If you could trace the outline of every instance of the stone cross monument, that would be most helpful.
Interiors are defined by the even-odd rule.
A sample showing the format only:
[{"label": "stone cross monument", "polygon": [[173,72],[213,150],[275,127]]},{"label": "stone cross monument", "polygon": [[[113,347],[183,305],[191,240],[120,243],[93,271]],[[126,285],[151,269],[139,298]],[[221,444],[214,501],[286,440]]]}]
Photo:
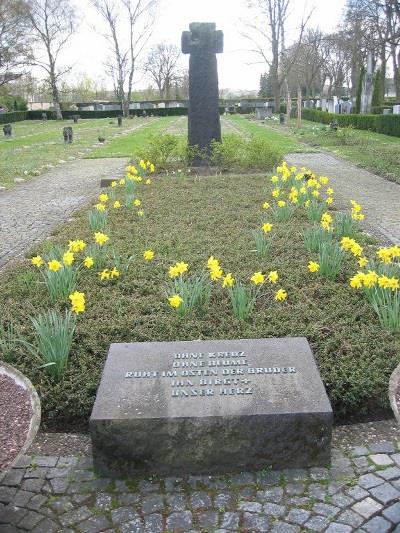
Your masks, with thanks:
[{"label": "stone cross monument", "polygon": [[[190,54],[189,65],[189,100],[188,123],[188,142],[191,147],[195,146],[209,153],[212,140],[221,141],[221,131],[219,109],[218,75],[216,53],[223,53],[223,31],[216,31],[216,23],[190,23],[190,31],[183,31],[182,36],[182,53]],[[193,165],[203,165],[207,162],[197,155],[193,160]]]}]

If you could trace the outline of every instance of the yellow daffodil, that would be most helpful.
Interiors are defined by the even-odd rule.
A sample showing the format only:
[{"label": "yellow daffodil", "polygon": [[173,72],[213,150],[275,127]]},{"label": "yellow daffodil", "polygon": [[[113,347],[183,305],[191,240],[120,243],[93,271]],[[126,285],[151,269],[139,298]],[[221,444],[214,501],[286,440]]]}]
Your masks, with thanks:
[{"label": "yellow daffodil", "polygon": [[233,286],[235,282],[235,280],[231,273],[228,273],[223,279],[222,285],[223,287],[224,288]]},{"label": "yellow daffodil", "polygon": [[330,194],[330,196],[334,194],[334,190],[332,188],[328,188],[326,191],[329,196]]},{"label": "yellow daffodil", "polygon": [[99,199],[101,203],[106,203],[109,199],[109,198],[108,194],[104,193],[103,193],[99,195]]},{"label": "yellow daffodil", "polygon": [[367,258],[365,257],[360,257],[358,261],[358,265],[362,268],[364,268],[368,263],[369,262]]},{"label": "yellow daffodil", "polygon": [[280,189],[279,188],[275,188],[272,192],[271,194],[273,195],[271,196],[275,198],[279,197],[280,193]]},{"label": "yellow daffodil", "polygon": [[275,300],[278,301],[282,301],[286,299],[287,299],[288,295],[285,289],[280,288],[276,293],[275,296]]},{"label": "yellow daffodil", "polygon": [[118,185],[117,180],[116,182],[115,180],[111,182],[111,187],[114,188]]},{"label": "yellow daffodil", "polygon": [[253,275],[250,279],[253,284],[255,285],[259,285],[263,283],[264,283],[265,277],[266,276],[261,273],[263,272],[257,272],[253,274]]},{"label": "yellow daffodil", "polygon": [[210,276],[211,280],[215,281],[223,277],[223,271],[220,266],[218,266],[211,269],[210,270]]},{"label": "yellow daffodil", "polygon": [[73,252],[74,253],[78,253],[84,250],[86,246],[86,243],[82,240],[70,240],[68,244],[69,251]]},{"label": "yellow daffodil", "polygon": [[317,198],[318,197],[320,196],[320,192],[317,190],[313,190],[312,193],[313,196]]},{"label": "yellow daffodil", "polygon": [[325,176],[320,176],[319,181],[322,185],[327,185],[329,182],[329,178]]},{"label": "yellow daffodil", "polygon": [[268,209],[270,208],[270,204],[268,202],[264,202],[262,206],[263,209]]},{"label": "yellow daffodil", "polygon": [[142,210],[138,210],[137,213],[138,216],[140,217],[144,216],[144,211]]},{"label": "yellow daffodil", "polygon": [[314,273],[318,272],[320,268],[320,265],[316,262],[310,261],[308,264],[308,268],[309,272]]},{"label": "yellow daffodil", "polygon": [[41,256],[39,255],[36,256],[31,259],[32,266],[33,265],[39,268],[40,267],[44,264],[44,262]]},{"label": "yellow daffodil", "polygon": [[151,179],[149,178],[145,180],[145,185],[150,185],[151,183]]},{"label": "yellow daffodil", "polygon": [[176,294],[168,298],[169,303],[171,307],[175,308],[179,308],[183,301],[183,299],[178,295]]},{"label": "yellow daffodil", "polygon": [[112,279],[117,278],[120,276],[120,273],[116,268],[115,266],[111,272],[110,271],[110,276]]},{"label": "yellow daffodil", "polygon": [[144,251],[143,256],[145,261],[151,261],[155,258],[154,257],[155,254],[153,250],[149,249]]},{"label": "yellow daffodil", "polygon": [[102,203],[99,203],[95,205],[96,210],[100,212],[104,212],[106,210],[106,206]]},{"label": "yellow daffodil", "polygon": [[286,202],[283,200],[279,200],[277,203],[278,207],[281,208],[286,206]]},{"label": "yellow daffodil", "polygon": [[63,261],[64,265],[69,266],[70,266],[73,264],[74,260],[74,255],[73,253],[68,251],[63,254]]},{"label": "yellow daffodil", "polygon": [[109,239],[109,237],[105,234],[101,232],[96,232],[94,236],[95,238],[96,243],[100,246],[102,246],[106,244]]},{"label": "yellow daffodil", "polygon": [[210,269],[217,268],[219,267],[219,263],[218,259],[214,258],[214,256],[210,256],[207,262],[207,267]]},{"label": "yellow daffodil", "polygon": [[262,229],[264,233],[268,233],[272,231],[273,225],[270,223],[267,222],[263,224]]},{"label": "yellow daffodil", "polygon": [[59,261],[54,259],[48,262],[48,267],[50,271],[56,272],[60,270],[62,266],[60,262]]},{"label": "yellow daffodil", "polygon": [[176,265],[179,274],[182,274],[187,272],[189,267],[188,268],[188,264],[184,262],[177,262]]},{"label": "yellow daffodil", "polygon": [[76,291],[68,296],[71,302],[72,307],[72,311],[76,314],[79,314],[85,311],[85,293]]},{"label": "yellow daffodil", "polygon": [[99,272],[99,276],[102,281],[110,279],[110,271],[107,269],[105,269],[101,272]]},{"label": "yellow daffodil", "polygon": [[141,204],[142,202],[140,201],[142,200],[136,199],[133,201],[133,205],[137,207],[139,207]]},{"label": "yellow daffodil", "polygon": [[83,263],[86,268],[90,269],[94,265],[94,261],[92,257],[91,256],[88,256],[84,259]]},{"label": "yellow daffodil", "polygon": [[355,288],[353,289],[358,289],[362,288],[363,284],[363,282],[364,274],[359,272],[360,273],[358,273],[350,279],[350,287]]},{"label": "yellow daffodil", "polygon": [[333,199],[331,196],[327,198],[326,199],[325,201],[327,205],[331,205],[333,203]]},{"label": "yellow daffodil", "polygon": [[119,180],[119,185],[123,186],[124,184],[125,186],[125,182],[126,183],[124,178],[123,178]]},{"label": "yellow daffodil", "polygon": [[268,278],[270,282],[274,284],[278,281],[279,277],[279,276],[277,271],[270,271],[268,275]]},{"label": "yellow daffodil", "polygon": [[274,174],[271,178],[271,182],[274,184],[278,183],[279,181],[279,177],[275,175]]},{"label": "yellow daffodil", "polygon": [[329,230],[331,226],[332,222],[332,216],[328,213],[326,212],[325,214],[324,212],[321,218],[321,225],[325,230]]}]

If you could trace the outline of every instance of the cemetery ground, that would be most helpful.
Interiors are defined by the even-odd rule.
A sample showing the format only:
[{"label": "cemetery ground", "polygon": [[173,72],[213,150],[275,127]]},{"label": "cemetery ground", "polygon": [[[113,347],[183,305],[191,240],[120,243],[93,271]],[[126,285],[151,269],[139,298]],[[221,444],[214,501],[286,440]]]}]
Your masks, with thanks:
[{"label": "cemetery ground", "polygon": [[[116,119],[81,119],[76,125],[72,121],[26,121],[12,123],[13,135],[11,139],[0,136],[0,187],[10,188],[16,184],[15,180],[27,180],[44,173],[54,166],[60,166],[71,160],[82,158],[95,151],[97,157],[128,157],[132,155],[132,151],[143,142],[145,136],[151,133],[156,133],[168,127],[169,123],[176,119],[167,117],[160,119],[154,117],[145,119],[137,117],[131,120],[124,120],[122,127],[118,127]],[[74,139],[73,144],[64,144],[62,134],[62,127],[68,124],[73,127]],[[99,143],[98,137],[102,137],[107,141],[103,144]]]},{"label": "cemetery ground", "polygon": [[[387,387],[390,373],[398,363],[400,336],[383,328],[364,295],[349,286],[349,280],[359,269],[357,258],[347,253],[337,279],[331,280],[309,271],[308,264],[318,256],[305,248],[304,234],[312,225],[302,208],[284,221],[276,220],[269,209],[262,209],[263,202],[275,203],[270,173],[226,174],[204,177],[177,171],[174,175],[151,175],[151,184],[138,183],[134,196],[141,204],[125,206],[124,186],[115,188],[122,207],[114,208],[110,199],[106,226],[108,258],[102,267],[79,268],[77,290],[85,293],[86,309],[76,318],[76,329],[68,364],[60,380],[55,380],[21,344],[6,352],[7,361],[25,373],[36,386],[42,401],[43,428],[48,431],[85,431],[110,342],[131,342],[196,339],[220,339],[307,336],[339,422],[384,417],[388,414]],[[378,443],[358,436],[360,446],[343,448],[336,440],[331,467],[275,472],[269,470],[218,477],[200,476],[121,480],[113,481],[95,476],[90,458],[71,453],[41,453],[22,458],[17,466],[0,479],[0,531],[69,532],[109,531],[124,532],[190,531],[203,532],[225,531],[291,533],[322,531],[333,533],[397,531],[400,520],[400,464],[398,443],[389,436],[388,442]],[[30,263],[36,253],[47,259],[63,256],[70,240],[83,239],[88,245],[94,241],[87,208],[75,213],[69,222],[58,227],[47,240],[31,249],[24,260],[1,271],[0,317],[28,341],[35,339],[30,317],[51,308],[64,311],[68,301],[51,302],[40,271]],[[225,273],[231,272],[248,287],[254,272],[278,272],[277,283],[265,281],[249,320],[241,321],[234,317],[228,291],[218,279],[213,284],[210,302],[202,311],[183,318],[168,303],[169,268],[177,261],[189,263],[189,273],[206,272],[209,256],[217,257]],[[281,131],[267,130],[277,151],[304,151],[300,142]],[[257,252],[253,234],[265,222],[272,223],[270,252],[264,257]],[[117,137],[103,147],[96,147],[98,156],[130,155],[127,137]],[[357,230],[355,237],[369,260],[376,256],[378,242]],[[102,268],[117,268],[120,276],[101,279]],[[184,129],[184,121],[172,119],[167,128]],[[277,289],[287,290],[287,298],[279,302],[275,298]],[[337,216],[336,200],[329,210],[332,217]],[[165,131],[162,118],[151,123]],[[154,250],[154,259],[146,260],[143,253]],[[81,264],[86,254],[76,254],[76,262]],[[350,196],[345,207],[350,210]]]},{"label": "cemetery ground", "polygon": [[[114,281],[101,281],[93,271],[82,272],[78,287],[86,293],[87,309],[78,319],[77,332],[67,371],[57,383],[22,349],[10,354],[10,362],[25,371],[35,383],[42,397],[45,428],[63,430],[85,428],[110,340],[133,341],[304,335],[308,337],[338,414],[342,418],[386,404],[387,378],[398,357],[399,337],[383,331],[363,297],[348,287],[347,278],[357,267],[350,257],[337,283],[310,274],[306,265],[312,256],[305,252],[302,232],[309,224],[303,213],[286,222],[275,222],[273,245],[270,255],[263,259],[255,253],[252,237],[262,218],[261,202],[270,196],[272,184],[262,175],[200,177],[176,175],[152,178],[150,186],[142,185],[137,192],[146,215],[138,218],[137,209],[116,209],[110,213],[109,235],[120,256],[135,255],[129,270]],[[400,462],[396,430],[386,429],[387,442],[370,440],[374,424],[365,431],[343,430],[336,435],[331,467],[274,471],[268,469],[223,476],[188,476],[176,478],[144,478],[112,480],[95,475],[90,455],[78,453],[82,443],[62,445],[67,439],[54,436],[52,449],[38,445],[0,480],[0,529],[3,533],[88,532],[144,533],[171,532],[251,532],[296,533],[321,531],[335,533],[395,531],[400,519]],[[289,297],[283,303],[274,301],[272,287],[267,286],[250,321],[242,323],[233,318],[226,291],[217,285],[206,313],[182,319],[168,307],[165,291],[168,267],[177,260],[187,260],[192,271],[202,269],[210,254],[219,258],[222,266],[247,280],[255,270],[277,270]],[[29,338],[31,329],[25,317],[51,305],[37,272],[28,260],[3,273],[1,315],[14,320],[15,326]],[[70,238],[92,239],[85,209],[68,224],[59,228],[50,240],[30,252],[44,254],[59,243],[64,249]],[[359,237],[368,255],[375,247],[369,238]],[[153,262],[145,262],[142,251],[151,248],[156,252]]]},{"label": "cemetery ground", "polygon": [[[321,149],[330,152],[334,155],[349,161],[358,166],[369,170],[389,180],[400,183],[400,173],[399,156],[400,138],[348,127],[340,128],[337,132],[331,131],[329,126],[309,121],[302,120],[302,126],[299,131],[296,126],[296,119],[291,119],[290,128],[280,126],[278,121],[267,120],[263,125],[240,115],[229,116],[230,121],[237,125],[239,129],[250,134],[263,135],[259,130],[263,127],[278,133],[290,142],[296,141],[303,144],[303,150],[295,151],[317,151]],[[282,145],[286,146],[283,138]]]}]

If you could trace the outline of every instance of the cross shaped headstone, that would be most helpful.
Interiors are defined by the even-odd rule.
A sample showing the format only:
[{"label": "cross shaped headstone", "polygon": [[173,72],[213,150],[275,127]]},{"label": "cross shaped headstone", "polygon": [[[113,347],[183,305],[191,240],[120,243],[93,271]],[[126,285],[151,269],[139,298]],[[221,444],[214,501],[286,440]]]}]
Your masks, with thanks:
[{"label": "cross shaped headstone", "polygon": [[[190,54],[189,65],[189,99],[188,122],[188,142],[191,147],[197,147],[206,154],[210,153],[212,140],[221,142],[221,131],[219,109],[218,75],[216,54],[223,52],[223,31],[216,31],[216,23],[190,23],[190,31],[183,31],[182,36],[182,53]],[[193,162],[194,166],[207,164],[203,157],[196,155]]]}]

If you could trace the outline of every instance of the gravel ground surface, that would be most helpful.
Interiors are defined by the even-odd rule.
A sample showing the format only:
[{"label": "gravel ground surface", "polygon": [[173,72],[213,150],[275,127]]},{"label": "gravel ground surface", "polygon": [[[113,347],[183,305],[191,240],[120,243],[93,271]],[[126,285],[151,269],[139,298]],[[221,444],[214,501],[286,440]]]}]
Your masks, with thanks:
[{"label": "gravel ground surface", "polygon": [[384,242],[400,243],[400,185],[386,180],[370,172],[357,167],[351,163],[324,153],[287,154],[286,159],[291,165],[309,168],[319,175],[325,175],[330,177],[332,186],[335,190],[336,208],[341,209],[349,209],[350,198],[360,203],[366,216],[365,229],[373,234],[379,239]]},{"label": "gravel ground surface", "polygon": [[100,180],[120,175],[129,160],[125,158],[117,159],[106,158],[90,160],[77,160],[66,164],[61,168],[56,168],[36,179],[25,183],[12,190],[0,192],[0,268],[7,264],[11,259],[23,255],[32,244],[44,240],[56,226],[68,219],[74,211],[86,204],[99,192]]},{"label": "gravel ground surface", "polygon": [[21,450],[25,443],[30,425],[32,413],[31,397],[29,391],[18,384],[9,376],[5,374],[0,374],[0,470],[10,464],[15,458]]},{"label": "gravel ground surface", "polygon": [[188,476],[177,478],[144,478],[113,480],[97,476],[90,457],[50,455],[25,456],[20,459],[15,468],[0,476],[0,532],[5,533],[28,531],[35,533],[107,532],[126,533],[188,532],[192,533],[261,532],[284,533],[321,532],[330,533],[400,533],[400,464],[399,441],[384,441],[353,447],[347,450],[333,449],[331,466],[277,471],[266,470],[219,476]]}]

